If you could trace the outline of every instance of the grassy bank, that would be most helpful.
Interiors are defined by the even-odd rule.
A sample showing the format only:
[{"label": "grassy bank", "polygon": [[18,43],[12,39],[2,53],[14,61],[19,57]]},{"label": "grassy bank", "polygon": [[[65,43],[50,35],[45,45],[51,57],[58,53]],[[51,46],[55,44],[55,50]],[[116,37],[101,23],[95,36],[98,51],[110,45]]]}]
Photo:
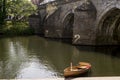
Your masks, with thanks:
[{"label": "grassy bank", "polygon": [[14,36],[23,35],[21,36],[26,35],[33,35],[34,34],[34,30],[31,28],[29,26],[27,22],[18,22],[12,23],[11,21],[7,21],[6,24],[1,27],[0,32],[2,35],[7,36]]}]

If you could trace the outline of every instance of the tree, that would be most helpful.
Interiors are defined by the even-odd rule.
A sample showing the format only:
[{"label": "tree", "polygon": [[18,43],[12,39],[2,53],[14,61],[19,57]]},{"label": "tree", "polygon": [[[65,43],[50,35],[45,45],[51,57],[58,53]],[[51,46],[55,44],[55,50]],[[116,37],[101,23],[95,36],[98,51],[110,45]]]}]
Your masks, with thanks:
[{"label": "tree", "polygon": [[8,8],[6,8],[8,19],[12,21],[13,23],[19,21],[27,21],[28,16],[36,12],[36,6],[31,3],[30,1],[26,0],[7,0],[7,6],[6,7]]}]

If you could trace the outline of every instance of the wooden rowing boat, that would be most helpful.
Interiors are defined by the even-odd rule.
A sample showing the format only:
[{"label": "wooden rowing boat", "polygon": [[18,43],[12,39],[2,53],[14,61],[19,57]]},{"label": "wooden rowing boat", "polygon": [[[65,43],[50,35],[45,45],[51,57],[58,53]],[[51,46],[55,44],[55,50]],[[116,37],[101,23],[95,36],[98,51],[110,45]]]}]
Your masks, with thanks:
[{"label": "wooden rowing boat", "polygon": [[79,76],[89,71],[91,67],[91,64],[86,62],[79,62],[79,65],[75,66],[74,65],[73,67],[71,62],[71,66],[64,69],[64,77],[72,77]]}]

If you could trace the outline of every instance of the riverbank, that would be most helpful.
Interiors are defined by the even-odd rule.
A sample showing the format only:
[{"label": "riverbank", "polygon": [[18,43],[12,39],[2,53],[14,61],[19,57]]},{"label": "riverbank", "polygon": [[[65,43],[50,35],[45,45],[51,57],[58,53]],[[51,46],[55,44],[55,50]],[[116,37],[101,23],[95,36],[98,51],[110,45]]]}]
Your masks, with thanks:
[{"label": "riverbank", "polygon": [[116,76],[118,77],[86,77],[78,78],[70,79],[58,78],[52,78],[40,79],[33,79],[36,80],[120,80],[120,76]]},{"label": "riverbank", "polygon": [[30,27],[29,26],[28,22],[15,22],[14,25],[11,21],[7,21],[6,24],[1,26],[0,31],[0,35],[3,36],[15,36],[28,35],[33,35],[34,34],[34,30]]}]

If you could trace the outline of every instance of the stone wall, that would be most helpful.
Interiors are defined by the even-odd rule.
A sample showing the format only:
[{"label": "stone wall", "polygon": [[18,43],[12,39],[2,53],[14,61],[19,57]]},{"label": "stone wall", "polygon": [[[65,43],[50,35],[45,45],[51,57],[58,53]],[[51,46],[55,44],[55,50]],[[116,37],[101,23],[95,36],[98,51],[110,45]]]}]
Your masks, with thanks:
[{"label": "stone wall", "polygon": [[[95,26],[96,30],[96,36],[94,37],[96,37],[95,41],[96,39],[96,44],[99,45],[118,45],[120,41],[119,38],[120,38],[118,33],[119,31],[119,26],[116,25],[118,25],[117,21],[118,22],[120,23],[119,18],[120,14],[119,10],[120,12],[120,1],[118,0],[96,0],[98,1],[94,0],[91,0],[94,4],[96,8],[97,12],[96,22]],[[118,39],[114,39],[115,37],[116,35]],[[116,29],[117,27],[117,31],[115,31]]]},{"label": "stone wall", "polygon": [[[37,26],[36,33],[37,33],[41,32],[39,30],[43,30],[41,31],[44,35],[45,37],[56,38],[72,38],[73,42],[73,44],[86,45],[97,45],[95,44],[102,45],[117,44],[120,42],[118,32],[119,34],[119,26],[116,27],[120,21],[119,22],[119,17],[120,1],[118,0],[62,0],[60,1],[56,1],[45,4],[39,6],[39,17],[40,15],[39,21],[36,19],[38,23],[33,23],[36,24],[40,24],[38,25]],[[107,41],[109,40],[104,41],[103,38],[107,38],[112,40]],[[115,41],[116,40],[112,38],[116,36],[117,36],[118,39]],[[106,25],[107,28],[103,29],[104,27],[102,26]],[[111,22],[114,22],[114,26],[112,26]],[[109,31],[109,33],[103,34],[105,32],[106,32]],[[114,13],[114,16],[112,17],[111,17],[113,14],[111,13]],[[107,36],[111,36],[112,37],[105,37]],[[108,17],[110,17],[111,18],[109,20]],[[118,16],[114,18],[113,17],[115,16]],[[108,21],[109,23],[106,22]],[[108,26],[110,25],[111,27]],[[112,36],[111,34],[110,33],[112,33]],[[113,21],[110,21],[111,20]]]},{"label": "stone wall", "polygon": [[38,15],[32,14],[34,15],[29,16],[29,26],[35,30],[35,34],[43,35],[43,26],[40,24],[42,24],[41,21],[41,17]]},{"label": "stone wall", "polygon": [[97,14],[96,9],[92,2],[90,1],[86,1],[88,2],[85,2],[78,6],[75,10],[74,15],[75,15],[74,20],[73,35],[74,36],[73,39],[73,44],[79,44],[83,45],[81,44],[86,45],[84,44],[89,45],[93,44],[91,45],[95,44],[95,29],[94,31],[95,27],[95,23]]}]

